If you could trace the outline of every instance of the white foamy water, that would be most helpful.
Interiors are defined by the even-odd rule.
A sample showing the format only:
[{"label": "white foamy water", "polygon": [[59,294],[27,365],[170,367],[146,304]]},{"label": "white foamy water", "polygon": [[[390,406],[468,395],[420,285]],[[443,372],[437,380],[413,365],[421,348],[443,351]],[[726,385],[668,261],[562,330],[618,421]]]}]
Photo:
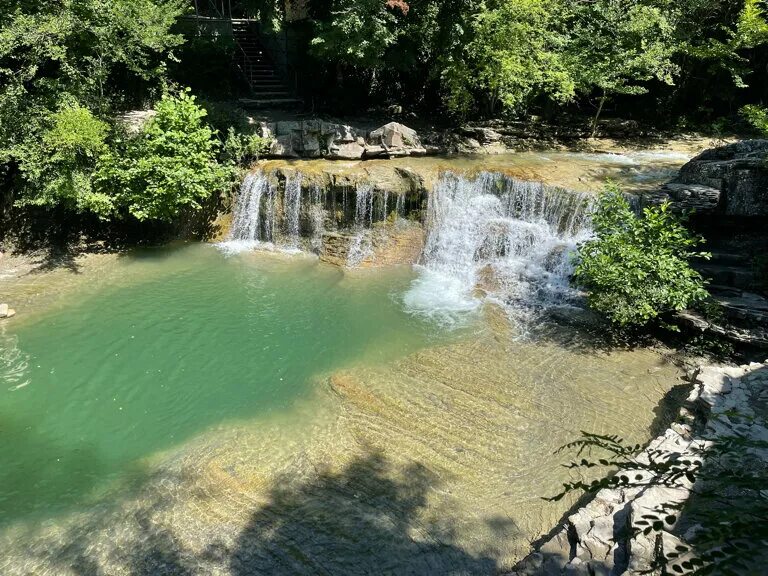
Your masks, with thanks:
[{"label": "white foamy water", "polygon": [[533,310],[555,304],[567,303],[576,294],[569,284],[572,267],[572,255],[578,243],[588,238],[591,232],[589,215],[593,196],[491,173],[481,173],[475,180],[446,172],[439,181],[429,199],[427,221],[428,235],[417,278],[402,299],[408,312],[432,318],[442,324],[460,324],[480,305],[482,296],[486,295],[502,303],[512,312]]}]

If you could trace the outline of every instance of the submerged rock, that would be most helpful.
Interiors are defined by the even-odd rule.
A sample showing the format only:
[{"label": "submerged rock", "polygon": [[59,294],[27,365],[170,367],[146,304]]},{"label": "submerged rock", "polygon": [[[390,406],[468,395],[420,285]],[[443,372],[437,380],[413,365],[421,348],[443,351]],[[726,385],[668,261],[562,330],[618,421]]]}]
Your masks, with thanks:
[{"label": "submerged rock", "polygon": [[14,309],[11,309],[7,303],[2,303],[0,306],[0,319],[13,317],[16,313]]}]

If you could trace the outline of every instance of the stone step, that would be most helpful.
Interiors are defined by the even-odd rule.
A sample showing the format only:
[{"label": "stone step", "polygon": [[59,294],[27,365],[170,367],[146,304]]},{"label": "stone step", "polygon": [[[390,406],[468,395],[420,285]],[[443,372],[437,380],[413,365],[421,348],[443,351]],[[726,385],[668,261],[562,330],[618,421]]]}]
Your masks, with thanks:
[{"label": "stone step", "polygon": [[248,108],[256,108],[273,107],[277,108],[298,107],[303,106],[303,101],[299,99],[293,98],[243,98],[238,101],[245,107]]},{"label": "stone step", "polygon": [[708,263],[713,264],[733,266],[749,266],[751,260],[749,255],[738,253],[724,252],[716,250],[711,251],[712,256]]},{"label": "stone step", "polygon": [[256,78],[252,78],[252,81],[254,90],[268,91],[272,90],[273,91],[277,90],[286,89],[286,87],[283,83],[276,80],[266,81],[262,81]]},{"label": "stone step", "polygon": [[288,90],[286,86],[281,84],[270,85],[254,84],[252,89],[261,96],[262,96],[266,93],[287,92]]},{"label": "stone step", "polygon": [[694,266],[701,274],[713,284],[729,286],[742,289],[748,289],[752,288],[755,282],[755,278],[751,269],[743,267],[708,263],[698,263]]},{"label": "stone step", "polygon": [[285,91],[273,92],[254,92],[254,96],[259,100],[270,99],[286,99],[290,98],[289,92],[284,90]]}]

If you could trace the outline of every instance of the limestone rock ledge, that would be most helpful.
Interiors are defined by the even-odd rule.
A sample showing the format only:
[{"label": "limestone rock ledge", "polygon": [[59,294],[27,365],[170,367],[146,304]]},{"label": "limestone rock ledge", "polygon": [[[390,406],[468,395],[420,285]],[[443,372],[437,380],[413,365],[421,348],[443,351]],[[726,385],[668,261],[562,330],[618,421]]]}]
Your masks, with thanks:
[{"label": "limestone rock ledge", "polygon": [[422,145],[420,138],[416,131],[400,123],[390,122],[369,132],[354,126],[315,119],[271,122],[262,122],[258,125],[257,132],[260,136],[272,139],[273,143],[268,155],[273,157],[294,158],[314,158],[323,157],[328,159],[353,160],[382,157],[419,156],[426,155],[430,150]]},{"label": "limestone rock ledge", "polygon": [[[675,531],[675,525],[665,527],[658,542],[655,533],[645,535],[633,529],[642,516],[657,510],[662,504],[683,503],[689,496],[691,483],[684,478],[674,487],[651,485],[648,477],[649,485],[625,488],[608,488],[600,490],[590,502],[568,517],[555,533],[515,567],[507,576],[637,576],[650,573],[655,551],[660,544],[662,550],[670,551],[684,542],[692,528],[682,536]],[[755,418],[755,406],[768,408],[768,360],[762,363],[728,367],[706,365],[695,374],[694,386],[677,420],[661,435],[654,439],[638,458],[654,458],[697,459],[694,448],[703,448],[714,439],[736,436],[746,436],[755,440],[768,440],[768,423],[763,419]],[[731,422],[727,415],[732,410],[752,419],[748,430]],[[696,423],[695,414],[703,414],[704,423]],[[768,450],[762,450],[762,458],[768,458]]]},{"label": "limestone rock ledge", "polygon": [[695,210],[697,214],[715,214],[740,217],[755,217],[768,216],[768,140],[756,139],[743,141],[706,150],[691,160],[682,167],[677,178],[643,199],[645,204],[657,204],[669,199],[674,209],[681,211]]}]

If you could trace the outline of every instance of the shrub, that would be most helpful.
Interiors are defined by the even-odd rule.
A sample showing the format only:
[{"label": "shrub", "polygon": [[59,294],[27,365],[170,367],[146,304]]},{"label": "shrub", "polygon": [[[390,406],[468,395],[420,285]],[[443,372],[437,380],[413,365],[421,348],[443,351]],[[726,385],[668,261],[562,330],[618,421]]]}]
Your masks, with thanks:
[{"label": "shrub", "polygon": [[218,164],[216,160],[220,145],[214,131],[202,121],[206,114],[187,90],[176,95],[165,95],[157,106],[157,114],[143,129],[140,134],[121,143],[101,158],[96,176],[100,190],[114,190],[115,202],[139,220],[155,220],[170,221],[177,217],[182,209],[199,210],[214,192],[221,191],[229,183],[229,169]]},{"label": "shrub", "polygon": [[670,311],[682,310],[707,297],[703,279],[688,263],[691,257],[709,257],[708,253],[692,251],[703,240],[691,234],[671,211],[669,203],[645,208],[641,218],[635,215],[627,201],[615,186],[611,185],[601,195],[593,218],[595,237],[579,246],[575,280],[588,290],[589,306],[604,314],[615,324],[622,327],[633,325],[642,326]]},{"label": "shrub", "polygon": [[235,165],[240,165],[248,161],[259,158],[259,156],[269,151],[272,142],[270,138],[266,138],[253,134],[246,134],[238,132],[231,126],[227,133],[227,137],[224,143],[223,150],[224,161],[228,162]]},{"label": "shrub", "polygon": [[763,135],[768,136],[768,108],[756,105],[746,105],[740,109],[740,113],[750,125]]},{"label": "shrub", "polygon": [[104,218],[113,211],[112,199],[107,194],[93,190],[91,176],[99,157],[107,148],[105,141],[110,127],[81,105],[69,103],[63,106],[49,118],[48,125],[39,142],[29,141],[21,150],[19,165],[26,181],[25,193],[16,205],[61,206],[83,212],[90,211]]}]

